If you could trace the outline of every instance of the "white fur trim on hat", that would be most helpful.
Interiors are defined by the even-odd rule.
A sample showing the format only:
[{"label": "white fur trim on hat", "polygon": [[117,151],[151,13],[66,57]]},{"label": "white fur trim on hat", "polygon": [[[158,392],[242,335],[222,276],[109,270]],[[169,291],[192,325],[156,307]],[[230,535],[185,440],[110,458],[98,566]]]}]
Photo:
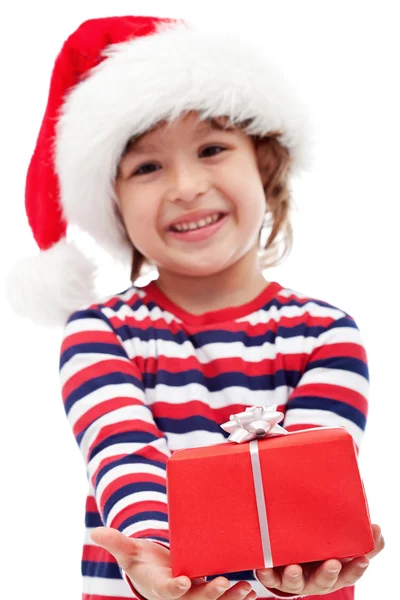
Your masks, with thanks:
[{"label": "white fur trim on hat", "polygon": [[162,120],[170,121],[189,111],[198,111],[202,118],[226,116],[234,123],[253,120],[246,133],[263,136],[272,131],[283,131],[280,142],[288,148],[293,158],[292,174],[308,167],[310,163],[311,132],[307,114],[298,98],[282,76],[272,68],[259,52],[235,35],[193,30],[187,24],[161,26],[157,33],[111,46],[106,51],[107,58],[96,67],[70,92],[63,106],[57,126],[55,149],[56,169],[60,180],[61,202],[66,223],[80,226],[117,259],[126,254],[128,241],[115,214],[113,183],[119,161],[127,141],[133,136],[143,133]]},{"label": "white fur trim on hat", "polygon": [[71,242],[67,242],[64,237],[60,242],[53,245],[50,249],[43,251],[37,256],[26,258],[19,261],[8,274],[6,282],[6,292],[8,300],[16,313],[29,318],[40,325],[55,326],[62,326],[73,311],[95,301],[94,281],[95,265]]}]

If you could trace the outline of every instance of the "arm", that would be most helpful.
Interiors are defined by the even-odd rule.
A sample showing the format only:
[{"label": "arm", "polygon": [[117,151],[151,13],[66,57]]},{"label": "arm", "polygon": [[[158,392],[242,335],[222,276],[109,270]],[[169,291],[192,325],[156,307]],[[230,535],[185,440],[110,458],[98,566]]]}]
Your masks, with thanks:
[{"label": "arm", "polygon": [[343,426],[351,433],[358,450],[362,439],[366,424],[369,383],[369,374],[366,351],[358,328],[352,317],[346,315],[332,323],[318,335],[315,345],[309,356],[300,380],[288,400],[283,426],[289,431],[320,426]]},{"label": "arm", "polygon": [[[344,426],[352,436],[358,451],[366,425],[369,384],[369,375],[366,352],[356,322],[348,315],[344,315],[332,323],[319,334],[313,347],[299,381],[288,400],[283,426],[289,431],[321,426]],[[342,571],[335,574],[329,573],[329,568],[343,568],[338,560],[325,561],[321,566],[306,577],[301,574],[297,580],[290,580],[287,574],[290,570],[300,572],[298,567],[286,567],[284,580],[272,569],[267,570],[267,574],[263,576],[261,571],[256,572],[256,576],[267,589],[278,597],[295,597],[301,595],[326,593],[326,586],[331,586],[330,592],[352,584],[364,573],[365,567],[358,567],[358,562],[368,563],[368,559],[355,559],[347,564]],[[374,532],[376,536],[376,545],[380,547],[378,528]]]},{"label": "arm", "polygon": [[88,478],[92,486],[103,524],[108,527],[115,528],[130,538],[145,538],[169,547],[166,492],[166,461],[170,454],[165,437],[156,426],[150,410],[145,403],[144,388],[141,374],[125,350],[119,337],[100,310],[89,309],[72,314],[65,327],[60,359],[60,375],[65,411],[86,465]]}]

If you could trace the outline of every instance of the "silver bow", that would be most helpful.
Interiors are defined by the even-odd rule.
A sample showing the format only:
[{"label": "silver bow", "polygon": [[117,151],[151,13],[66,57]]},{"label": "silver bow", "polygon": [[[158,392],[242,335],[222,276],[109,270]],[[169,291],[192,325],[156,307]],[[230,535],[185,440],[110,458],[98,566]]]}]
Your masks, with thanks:
[{"label": "silver bow", "polygon": [[221,425],[222,429],[230,434],[228,441],[239,443],[244,443],[262,437],[269,435],[283,435],[288,433],[285,429],[277,424],[284,418],[284,414],[276,410],[278,405],[269,406],[255,406],[249,407],[243,412],[231,415],[229,421]]}]

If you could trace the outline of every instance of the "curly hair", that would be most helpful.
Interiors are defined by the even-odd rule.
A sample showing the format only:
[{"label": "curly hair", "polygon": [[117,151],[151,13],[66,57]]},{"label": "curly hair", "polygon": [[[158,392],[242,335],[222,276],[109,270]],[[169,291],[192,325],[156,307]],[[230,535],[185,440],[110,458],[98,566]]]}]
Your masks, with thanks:
[{"label": "curly hair", "polygon": [[[293,231],[290,219],[290,211],[292,207],[292,200],[288,180],[289,170],[292,160],[291,156],[287,148],[280,143],[279,138],[282,132],[276,131],[262,137],[251,136],[258,151],[259,169],[263,171],[264,189],[266,201],[266,210],[264,222],[259,235],[260,244],[259,253],[261,267],[264,269],[275,266],[281,262],[291,251],[293,243]],[[145,268],[150,266],[145,256],[132,245],[132,262],[130,278],[133,284]],[[225,117],[208,119],[216,129],[231,129],[240,127],[245,130],[249,123],[232,124]],[[129,139],[121,158],[122,158],[137,141],[145,134]],[[118,218],[123,226],[123,219],[118,207],[116,207]],[[266,240],[261,246],[262,235],[269,231]],[[159,123],[152,130],[165,123]]]}]

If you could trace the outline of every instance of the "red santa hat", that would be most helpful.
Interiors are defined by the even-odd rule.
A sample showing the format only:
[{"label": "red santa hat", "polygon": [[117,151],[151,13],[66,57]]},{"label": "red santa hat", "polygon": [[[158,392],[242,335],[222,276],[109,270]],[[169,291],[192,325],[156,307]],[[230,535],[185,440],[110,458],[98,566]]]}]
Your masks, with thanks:
[{"label": "red santa hat", "polygon": [[310,166],[311,146],[310,124],[303,106],[285,80],[252,45],[231,34],[196,29],[184,22],[150,17],[127,16],[95,19],[84,22],[65,42],[56,60],[51,80],[47,107],[27,175],[25,201],[28,220],[40,251],[38,256],[25,259],[15,266],[8,278],[8,297],[15,310],[41,324],[63,324],[72,311],[95,300],[94,265],[67,237],[68,226],[75,226],[87,233],[117,260],[130,261],[132,248],[117,216],[113,183],[119,161],[128,140],[145,132],[161,121],[170,121],[189,111],[198,111],[202,118],[226,116],[234,123],[248,122],[247,134],[263,136],[274,130],[282,132],[279,140],[292,154],[292,174]]}]

